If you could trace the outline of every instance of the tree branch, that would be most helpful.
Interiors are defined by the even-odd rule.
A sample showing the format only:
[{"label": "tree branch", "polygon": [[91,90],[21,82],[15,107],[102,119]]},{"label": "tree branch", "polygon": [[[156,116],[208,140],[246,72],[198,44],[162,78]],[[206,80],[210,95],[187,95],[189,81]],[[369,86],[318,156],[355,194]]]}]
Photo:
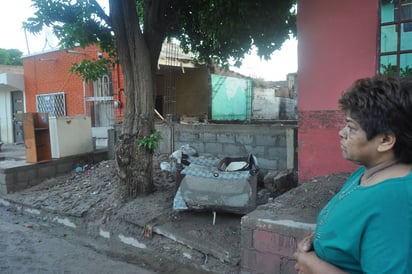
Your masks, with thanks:
[{"label": "tree branch", "polygon": [[112,22],[110,16],[106,14],[102,7],[100,5],[96,0],[90,0],[90,3],[94,5],[96,8],[96,14],[105,21],[108,25],[108,26],[112,27]]}]

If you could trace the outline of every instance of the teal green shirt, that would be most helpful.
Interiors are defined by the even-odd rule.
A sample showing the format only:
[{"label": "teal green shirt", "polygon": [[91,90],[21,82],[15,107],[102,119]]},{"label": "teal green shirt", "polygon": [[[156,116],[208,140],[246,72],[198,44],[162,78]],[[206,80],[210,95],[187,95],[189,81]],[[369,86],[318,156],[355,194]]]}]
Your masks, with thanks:
[{"label": "teal green shirt", "polygon": [[342,188],[329,202],[318,215],[317,226],[314,237],[314,248],[317,255],[322,259],[350,273],[362,273],[379,274],[388,273],[392,274],[401,273],[412,273],[412,172],[405,177],[389,179],[375,185],[364,187],[359,185],[360,180],[366,168],[361,167],[352,174]]}]

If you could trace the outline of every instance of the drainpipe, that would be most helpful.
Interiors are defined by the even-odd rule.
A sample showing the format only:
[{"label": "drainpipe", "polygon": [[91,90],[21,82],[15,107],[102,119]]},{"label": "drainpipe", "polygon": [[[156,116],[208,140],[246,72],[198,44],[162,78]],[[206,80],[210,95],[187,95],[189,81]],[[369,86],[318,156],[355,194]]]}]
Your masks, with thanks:
[{"label": "drainpipe", "polygon": [[86,90],[85,81],[83,81],[83,92],[84,108],[84,115],[87,115],[86,102]]}]

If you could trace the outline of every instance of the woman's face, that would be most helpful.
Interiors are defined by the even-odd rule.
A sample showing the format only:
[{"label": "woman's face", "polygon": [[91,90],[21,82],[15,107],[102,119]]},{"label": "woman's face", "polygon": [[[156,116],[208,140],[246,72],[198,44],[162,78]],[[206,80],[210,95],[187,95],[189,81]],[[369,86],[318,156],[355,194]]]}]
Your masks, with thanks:
[{"label": "woman's face", "polygon": [[350,113],[346,117],[346,126],[338,132],[341,138],[341,143],[340,141],[343,157],[346,159],[356,164],[363,165],[367,165],[373,163],[374,159],[376,159],[377,147],[376,137],[368,141],[366,135],[366,133],[354,119],[350,117]]}]

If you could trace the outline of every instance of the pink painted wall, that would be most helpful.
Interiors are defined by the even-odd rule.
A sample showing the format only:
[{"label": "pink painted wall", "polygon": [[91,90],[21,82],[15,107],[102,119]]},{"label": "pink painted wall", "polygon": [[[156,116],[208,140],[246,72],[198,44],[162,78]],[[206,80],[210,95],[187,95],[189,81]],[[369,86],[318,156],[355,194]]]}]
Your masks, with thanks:
[{"label": "pink painted wall", "polygon": [[379,0],[349,0],[341,1],[319,0],[298,0],[298,104],[299,120],[298,141],[299,181],[302,182],[318,176],[339,172],[351,172],[356,166],[343,159],[339,145],[339,139],[338,132],[343,123],[342,117],[338,110],[337,101],[342,91],[350,85],[355,79],[374,75],[378,68],[377,61],[379,22]]}]

